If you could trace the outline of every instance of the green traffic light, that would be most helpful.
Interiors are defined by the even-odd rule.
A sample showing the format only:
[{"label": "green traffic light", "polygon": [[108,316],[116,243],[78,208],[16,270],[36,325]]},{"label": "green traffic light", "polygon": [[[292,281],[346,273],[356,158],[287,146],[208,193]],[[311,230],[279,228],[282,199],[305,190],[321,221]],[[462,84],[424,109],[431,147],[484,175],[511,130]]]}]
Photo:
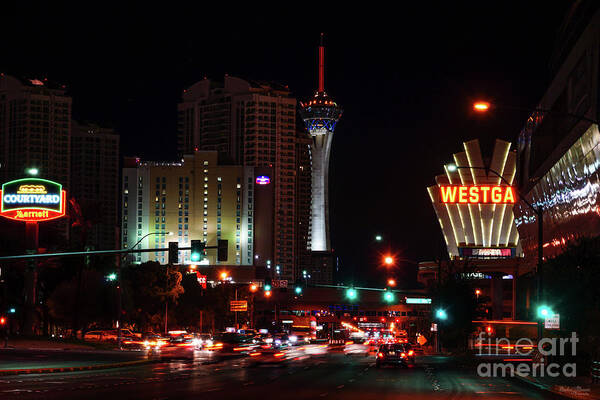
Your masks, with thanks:
[{"label": "green traffic light", "polygon": [[272,288],[270,284],[265,284],[264,287],[264,291],[271,291]]},{"label": "green traffic light", "polygon": [[191,258],[190,256],[191,261],[200,261],[200,254],[198,253],[191,253]]},{"label": "green traffic light", "polygon": [[296,286],[295,289],[295,293],[297,294],[301,294],[302,292],[302,288],[300,286]]},{"label": "green traffic light", "polygon": [[357,292],[355,289],[351,288],[346,291],[346,297],[351,300],[353,300],[357,298]]},{"label": "green traffic light", "polygon": [[384,300],[389,303],[393,302],[395,299],[394,293],[386,291],[383,296]]},{"label": "green traffic light", "polygon": [[447,319],[447,315],[446,311],[442,309],[438,309],[436,313],[436,317],[441,320],[445,320]]},{"label": "green traffic light", "polygon": [[554,314],[553,310],[549,307],[545,305],[544,305],[537,307],[537,313],[539,318],[549,318],[554,316]]},{"label": "green traffic light", "polygon": [[117,279],[117,275],[116,273],[112,273],[110,274],[105,278],[109,281],[115,281]]}]

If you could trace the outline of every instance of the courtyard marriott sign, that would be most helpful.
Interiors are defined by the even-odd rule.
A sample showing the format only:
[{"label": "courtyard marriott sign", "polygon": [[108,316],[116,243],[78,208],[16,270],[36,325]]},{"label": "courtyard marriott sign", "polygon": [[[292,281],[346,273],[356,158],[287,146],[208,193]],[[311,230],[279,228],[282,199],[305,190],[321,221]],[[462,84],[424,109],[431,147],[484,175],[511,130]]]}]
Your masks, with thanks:
[{"label": "courtyard marriott sign", "polygon": [[0,194],[2,199],[0,215],[7,218],[19,221],[31,222],[47,221],[65,216],[66,202],[66,193],[62,188],[61,184],[48,180],[36,178],[26,178],[8,182],[3,184]]},{"label": "courtyard marriott sign", "polygon": [[440,185],[440,202],[448,204],[515,204],[516,197],[514,187],[505,185]]}]

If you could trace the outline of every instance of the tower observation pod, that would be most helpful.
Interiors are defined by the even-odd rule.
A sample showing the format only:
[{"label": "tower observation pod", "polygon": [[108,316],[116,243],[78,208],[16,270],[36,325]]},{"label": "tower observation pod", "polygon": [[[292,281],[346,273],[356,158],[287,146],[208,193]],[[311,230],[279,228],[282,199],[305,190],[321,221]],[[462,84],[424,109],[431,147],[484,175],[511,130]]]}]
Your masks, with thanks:
[{"label": "tower observation pod", "polygon": [[312,162],[312,170],[311,247],[311,251],[330,251],[329,216],[328,182],[330,151],[335,127],[342,114],[342,108],[330,97],[326,93],[324,89],[324,56],[323,33],[320,39],[318,73],[319,80],[317,93],[305,102],[300,102],[300,113],[307,129],[312,138],[311,154]]}]

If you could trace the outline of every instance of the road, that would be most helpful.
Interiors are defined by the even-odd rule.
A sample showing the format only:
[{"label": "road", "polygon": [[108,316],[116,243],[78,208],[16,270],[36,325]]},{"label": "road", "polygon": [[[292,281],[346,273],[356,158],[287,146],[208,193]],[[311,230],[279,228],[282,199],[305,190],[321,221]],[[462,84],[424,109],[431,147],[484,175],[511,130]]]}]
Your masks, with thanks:
[{"label": "road", "polygon": [[327,355],[319,359],[314,358],[290,362],[286,367],[266,366],[248,368],[245,359],[229,359],[212,363],[184,361],[172,361],[108,370],[51,374],[10,376],[0,377],[0,396],[3,400],[14,399],[111,399],[198,399],[257,399],[274,398],[297,399],[409,399],[414,400],[424,398],[462,399],[553,398],[548,395],[516,381],[499,378],[480,378],[467,368],[463,368],[447,357],[421,356],[413,368],[375,368],[372,357],[346,356],[340,353]]}]

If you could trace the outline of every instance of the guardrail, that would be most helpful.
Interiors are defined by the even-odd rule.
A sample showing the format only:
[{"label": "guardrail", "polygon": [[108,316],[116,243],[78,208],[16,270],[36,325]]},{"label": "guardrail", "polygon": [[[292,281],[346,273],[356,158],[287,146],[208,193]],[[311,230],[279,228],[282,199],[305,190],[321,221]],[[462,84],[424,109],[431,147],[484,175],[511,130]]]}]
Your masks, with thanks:
[{"label": "guardrail", "polygon": [[600,361],[592,361],[591,369],[590,371],[593,384],[594,383],[596,383],[600,381]]}]

